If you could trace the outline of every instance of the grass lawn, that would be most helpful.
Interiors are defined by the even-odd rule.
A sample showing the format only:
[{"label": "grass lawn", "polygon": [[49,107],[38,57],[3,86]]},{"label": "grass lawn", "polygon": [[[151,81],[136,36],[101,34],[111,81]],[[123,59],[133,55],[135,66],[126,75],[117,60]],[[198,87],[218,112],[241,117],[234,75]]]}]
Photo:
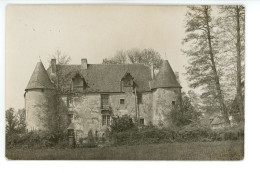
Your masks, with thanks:
[{"label": "grass lawn", "polygon": [[220,142],[204,142],[182,143],[160,144],[147,145],[127,146],[112,147],[100,148],[87,148],[65,149],[6,149],[6,157],[11,160],[242,160],[244,157],[244,145],[243,141],[222,141]]}]

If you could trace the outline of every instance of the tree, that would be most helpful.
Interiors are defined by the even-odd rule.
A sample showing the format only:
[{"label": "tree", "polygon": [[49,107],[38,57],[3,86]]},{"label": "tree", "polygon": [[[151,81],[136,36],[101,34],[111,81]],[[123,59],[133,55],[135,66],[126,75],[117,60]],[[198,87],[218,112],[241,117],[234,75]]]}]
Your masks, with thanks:
[{"label": "tree", "polygon": [[220,82],[219,72],[217,68],[216,61],[219,57],[218,56],[218,39],[215,34],[218,28],[214,20],[211,15],[212,10],[210,6],[190,6],[186,15],[186,28],[185,32],[187,33],[186,37],[183,39],[183,43],[189,44],[189,49],[183,52],[190,57],[190,64],[187,68],[187,73],[189,76],[188,78],[191,83],[190,86],[194,88],[202,87],[202,90],[204,90],[204,94],[210,95],[217,99],[219,105],[221,109],[222,114],[225,119],[227,123],[229,123],[228,112],[224,100],[221,87]]},{"label": "tree", "polygon": [[17,118],[19,122],[18,123],[18,130],[17,128],[18,132],[23,133],[26,131],[26,124],[25,119],[26,121],[26,115],[25,108],[21,109],[18,109],[17,114]]},{"label": "tree", "polygon": [[160,66],[162,62],[161,56],[159,53],[152,49],[145,49],[141,50],[136,48],[131,49],[126,51],[121,50],[116,52],[116,53],[113,57],[109,58],[106,58],[103,60],[103,64],[125,64],[129,63],[131,64],[140,63],[145,65],[150,66],[153,64],[155,69],[158,69]]},{"label": "tree", "polygon": [[10,134],[14,133],[18,133],[19,134],[24,133],[26,129],[25,114],[25,109],[19,109],[16,112],[14,108],[10,108],[6,110],[6,133],[10,133]]},{"label": "tree", "polygon": [[236,96],[233,97],[239,111],[240,117],[243,118],[244,116],[244,109],[243,92],[242,85],[244,78],[244,64],[244,60],[245,38],[245,9],[243,6],[239,5],[234,5],[236,6],[222,6],[220,7],[220,11],[223,15],[220,19],[223,32],[222,38],[224,43],[226,43],[224,48],[229,49],[225,51],[230,53],[228,54],[231,58],[232,63],[236,64],[236,68],[232,70],[236,77],[232,78],[237,80],[233,82],[236,84]]},{"label": "tree", "polygon": [[181,126],[190,124],[192,122],[197,121],[200,116],[201,116],[201,112],[199,110],[198,111],[194,105],[197,104],[192,102],[192,98],[184,92],[182,92],[182,105],[181,103],[182,108],[180,108],[180,105],[175,105],[175,106],[172,111],[173,120],[173,124],[178,125],[176,126]]},{"label": "tree", "polygon": [[57,60],[57,64],[64,65],[69,64],[71,60],[71,57],[65,54],[62,54],[62,53],[58,48],[52,56],[51,55],[52,59],[56,59]]},{"label": "tree", "polygon": [[8,108],[10,109],[6,110],[5,114],[6,118],[6,133],[10,133],[10,134],[16,131],[14,130],[16,129],[19,122],[16,115],[15,116],[15,112],[14,108]]}]

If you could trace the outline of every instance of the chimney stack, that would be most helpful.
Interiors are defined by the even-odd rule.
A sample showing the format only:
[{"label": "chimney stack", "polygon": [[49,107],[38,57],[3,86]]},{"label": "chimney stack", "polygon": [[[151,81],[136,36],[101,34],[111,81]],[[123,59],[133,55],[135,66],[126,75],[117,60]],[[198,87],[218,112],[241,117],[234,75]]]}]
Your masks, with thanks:
[{"label": "chimney stack", "polygon": [[56,59],[51,59],[51,73],[57,74],[56,73]]},{"label": "chimney stack", "polygon": [[175,72],[176,79],[180,85],[179,72]]},{"label": "chimney stack", "polygon": [[81,69],[87,69],[87,64],[88,66],[87,60],[88,59],[81,59]]},{"label": "chimney stack", "polygon": [[152,79],[153,81],[155,76],[154,71],[154,66],[152,62],[151,69],[151,73]]}]

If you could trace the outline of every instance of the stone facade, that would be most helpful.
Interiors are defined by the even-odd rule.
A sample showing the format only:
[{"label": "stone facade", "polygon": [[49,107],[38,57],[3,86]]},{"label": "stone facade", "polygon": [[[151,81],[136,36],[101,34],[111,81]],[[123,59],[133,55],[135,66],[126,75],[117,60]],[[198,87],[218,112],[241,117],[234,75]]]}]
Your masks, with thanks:
[{"label": "stone facade", "polygon": [[[82,66],[57,66],[53,60],[51,66],[46,72],[42,64],[38,64],[26,89],[25,100],[26,105],[27,125],[28,130],[33,130],[46,129],[40,118],[45,117],[50,120],[53,117],[59,117],[59,127],[66,131],[68,127],[73,127],[76,135],[76,139],[87,137],[89,131],[91,130],[96,137],[104,137],[106,131],[109,127],[114,118],[126,115],[130,116],[133,122],[147,125],[151,123],[160,126],[169,126],[170,122],[167,118],[176,104],[181,93],[181,88],[168,62],[164,61],[157,75],[153,77],[154,73],[150,69],[143,65],[120,65],[108,67],[108,65],[91,65],[84,61]],[[66,82],[60,82],[63,76]],[[47,85],[41,85],[44,81]],[[45,78],[48,72],[48,79]],[[59,74],[55,72],[59,70]]]},{"label": "stone facade", "polygon": [[155,124],[157,124],[160,126],[165,126],[167,127],[173,124],[171,123],[173,122],[169,121],[169,116],[170,116],[172,111],[179,101],[179,97],[181,93],[181,91],[180,89],[172,88],[157,88],[153,93],[153,118],[152,122]]}]

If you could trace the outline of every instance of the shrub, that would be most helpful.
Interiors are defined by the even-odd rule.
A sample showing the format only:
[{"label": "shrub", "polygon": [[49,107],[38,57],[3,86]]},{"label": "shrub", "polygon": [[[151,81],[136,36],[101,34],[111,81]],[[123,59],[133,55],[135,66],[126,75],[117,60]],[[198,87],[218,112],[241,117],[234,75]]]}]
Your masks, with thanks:
[{"label": "shrub", "polygon": [[67,141],[63,134],[57,133],[52,133],[45,131],[33,131],[31,132],[20,134],[15,133],[11,134],[6,134],[6,147],[9,148],[14,148],[12,147],[21,148],[36,148],[49,147],[53,147],[55,146],[61,142]]},{"label": "shrub", "polygon": [[134,126],[134,124],[130,116],[124,115],[126,116],[120,117],[113,119],[111,126],[111,131],[112,133],[116,133],[126,131],[132,129]]},{"label": "shrub", "polygon": [[128,130],[120,132],[113,133],[113,141],[114,145],[130,145],[151,144],[163,143],[182,142],[204,142],[230,140],[234,140],[243,139],[244,133],[244,129],[237,127],[230,127],[219,131],[210,129],[211,128],[194,123],[182,127],[178,129],[174,129],[158,128],[154,126],[145,126],[141,128],[132,128]]},{"label": "shrub", "polygon": [[92,148],[97,147],[97,144],[96,144],[94,136],[92,130],[89,130],[87,139],[87,143],[82,143],[82,147]]}]

